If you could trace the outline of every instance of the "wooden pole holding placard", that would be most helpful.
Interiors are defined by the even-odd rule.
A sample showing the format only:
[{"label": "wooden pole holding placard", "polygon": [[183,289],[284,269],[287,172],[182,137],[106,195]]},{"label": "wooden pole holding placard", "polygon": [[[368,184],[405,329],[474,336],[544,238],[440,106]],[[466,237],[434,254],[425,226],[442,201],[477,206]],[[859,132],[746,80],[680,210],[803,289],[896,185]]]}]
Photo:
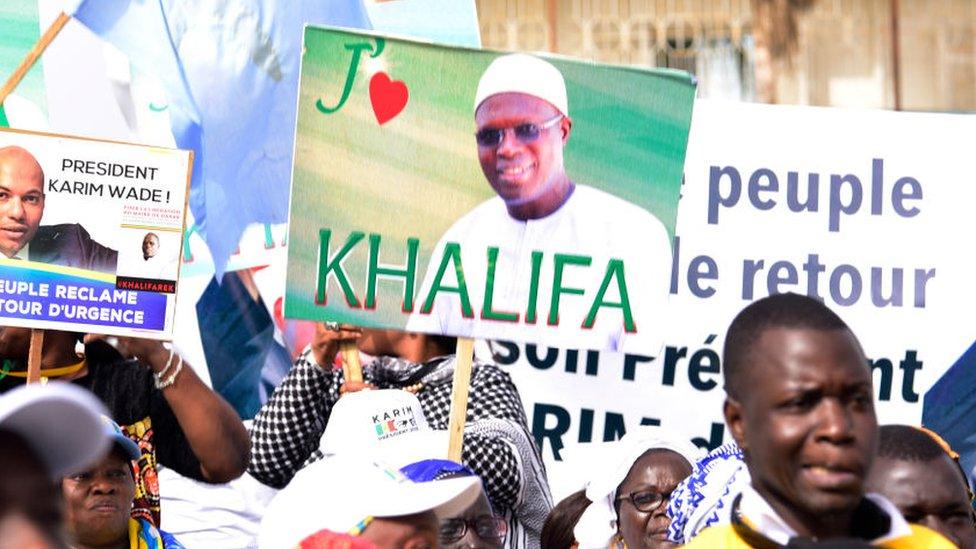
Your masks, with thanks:
[{"label": "wooden pole holding placard", "polygon": [[70,16],[62,12],[34,45],[13,73],[7,80],[0,92],[0,105],[4,102],[8,96],[19,84],[29,70],[71,18]]},{"label": "wooden pole holding placard", "polygon": [[359,352],[355,342],[340,342],[340,350],[342,357],[343,376],[346,383],[352,381],[359,382],[363,381],[362,366],[360,361]]},{"label": "wooden pole holding placard", "polygon": [[28,355],[27,384],[31,384],[40,381],[41,364],[43,345],[44,333],[44,329],[31,329],[30,345]]},{"label": "wooden pole holding placard", "polygon": [[467,407],[472,367],[474,340],[470,338],[458,338],[457,342],[455,368],[453,376],[450,415],[448,430],[449,434],[448,459],[460,463],[463,444],[464,427],[466,422]]}]

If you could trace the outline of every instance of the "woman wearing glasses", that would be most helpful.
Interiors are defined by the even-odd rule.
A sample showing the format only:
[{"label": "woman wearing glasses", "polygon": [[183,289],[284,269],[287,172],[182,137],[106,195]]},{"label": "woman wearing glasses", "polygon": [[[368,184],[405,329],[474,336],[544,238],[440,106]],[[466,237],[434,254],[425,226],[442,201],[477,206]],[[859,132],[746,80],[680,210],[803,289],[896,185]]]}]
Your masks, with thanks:
[{"label": "woman wearing glasses", "polygon": [[439,535],[442,549],[502,549],[507,530],[507,524],[504,518],[494,515],[486,496],[482,493],[478,500],[467,509],[459,516],[448,518],[441,521]]},{"label": "woman wearing glasses", "polygon": [[673,435],[659,428],[647,427],[627,434],[619,441],[607,444],[607,455],[599,462],[606,465],[594,473],[586,485],[586,496],[593,502],[583,514],[576,526],[575,533],[580,549],[612,548],[617,549],[649,549],[677,547],[666,538],[670,520],[666,513],[667,502],[674,488],[693,471],[691,466],[702,453],[684,438]]},{"label": "woman wearing glasses", "polygon": [[[505,518],[495,515],[483,489],[478,498],[467,507],[452,515],[440,519],[439,538],[441,549],[502,549],[508,530],[508,525]],[[463,477],[478,477],[471,469],[458,463],[441,459],[427,459],[405,466],[400,470],[406,477],[415,482],[437,482],[444,479]]]}]

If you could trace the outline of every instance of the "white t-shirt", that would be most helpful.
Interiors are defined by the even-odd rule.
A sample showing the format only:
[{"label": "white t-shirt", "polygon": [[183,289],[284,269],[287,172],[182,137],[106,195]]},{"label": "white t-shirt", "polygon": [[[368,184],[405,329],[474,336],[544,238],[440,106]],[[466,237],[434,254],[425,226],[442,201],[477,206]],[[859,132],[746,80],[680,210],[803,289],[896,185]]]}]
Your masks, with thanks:
[{"label": "white t-shirt", "polygon": [[[662,340],[663,311],[666,304],[671,267],[670,239],[662,223],[650,213],[611,194],[579,184],[562,208],[542,219],[523,221],[513,219],[498,196],[486,201],[457,221],[441,238],[433,254],[406,330],[479,338],[533,342],[552,347],[598,349],[657,356]],[[459,294],[439,292],[428,315],[421,312],[434,282],[447,242],[461,244],[461,260],[474,318],[463,318]],[[619,273],[609,273],[608,264],[612,259],[622,260],[625,285],[635,330],[627,332],[622,308],[599,306],[592,328],[582,327],[607,277],[613,275],[600,302],[621,303]],[[556,254],[591,257],[589,267],[568,262],[563,267],[561,287],[584,290],[582,296],[563,292],[558,299],[558,325],[549,325]],[[498,247],[491,310],[519,314],[518,322],[482,319],[488,267],[488,247]],[[543,251],[539,272],[535,324],[527,324],[534,251]],[[459,284],[450,262],[440,286],[455,287]]]}]

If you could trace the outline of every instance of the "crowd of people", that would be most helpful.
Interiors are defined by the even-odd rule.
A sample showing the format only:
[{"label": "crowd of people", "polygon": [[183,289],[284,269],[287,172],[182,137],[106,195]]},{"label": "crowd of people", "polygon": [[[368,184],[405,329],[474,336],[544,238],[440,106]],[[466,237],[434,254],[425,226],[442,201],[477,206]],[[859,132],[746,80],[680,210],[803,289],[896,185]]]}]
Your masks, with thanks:
[{"label": "crowd of people", "polygon": [[[25,385],[31,330],[0,326],[0,547],[179,548],[185,545],[167,530],[157,467],[163,466],[204,484],[224,484],[245,474],[278,491],[259,519],[258,535],[222,540],[221,547],[406,549],[457,548],[502,549],[652,549],[664,547],[976,547],[976,513],[970,479],[952,448],[936,434],[919,426],[877,424],[871,370],[858,339],[845,322],[819,300],[795,294],[780,294],[757,300],[743,309],[727,329],[721,361],[725,392],[724,420],[734,442],[706,452],[685,438],[653,425],[630,430],[620,440],[603,444],[579,490],[554,505],[546,472],[515,383],[496,363],[474,360],[459,461],[447,459],[457,340],[443,336],[324,323],[247,429],[232,407],[201,380],[175,349],[154,340],[104,337],[48,330],[40,353],[42,383]],[[544,219],[562,208],[565,223],[587,228],[595,200],[609,213],[623,207],[570,180],[562,167],[562,151],[572,128],[562,76],[545,62],[519,55],[502,57],[486,71],[475,106],[482,169],[502,201],[491,201],[448,233]],[[8,224],[0,229],[0,253],[33,261],[41,253],[74,258],[71,264],[97,271],[92,254],[114,269],[117,253],[78,237],[75,226],[41,226],[44,177],[36,160],[20,148],[0,148],[0,215]],[[369,357],[359,380],[347,377],[339,350],[351,343]],[[586,332],[618,352],[634,342],[633,334],[614,323],[613,330]],[[547,152],[543,168],[512,161],[508,152],[527,145]],[[472,327],[443,325],[438,306],[425,328],[432,332],[467,333]],[[142,239],[147,262],[159,252],[159,236],[151,232]],[[517,76],[535,72],[548,75],[548,84],[532,87]],[[564,338],[583,337],[559,327]]]},{"label": "crowd of people", "polygon": [[[729,326],[723,351],[726,425],[735,441],[708,452],[657,426],[629,430],[620,440],[603,444],[584,486],[553,507],[542,461],[530,435],[518,393],[507,374],[491,363],[475,361],[461,462],[447,461],[447,408],[455,359],[450,338],[320,324],[314,342],[258,415],[249,433],[223,400],[184,367],[171,384],[160,383],[153,372],[172,370],[182,359],[155,341],[87,339],[82,369],[42,384],[6,384],[0,400],[0,547],[184,547],[163,525],[154,467],[161,462],[203,482],[223,483],[248,471],[261,482],[280,489],[263,514],[257,539],[227,539],[226,547],[527,548],[791,547],[976,547],[976,514],[970,481],[956,454],[940,436],[919,426],[877,425],[870,368],[856,337],[837,315],[817,300],[791,293],[763,298],[746,307]],[[376,358],[364,366],[364,381],[344,381],[338,349],[347,340]],[[58,367],[62,354],[57,347],[78,339],[51,337],[45,348],[45,371]],[[0,340],[18,372],[18,329],[3,328]]]}]

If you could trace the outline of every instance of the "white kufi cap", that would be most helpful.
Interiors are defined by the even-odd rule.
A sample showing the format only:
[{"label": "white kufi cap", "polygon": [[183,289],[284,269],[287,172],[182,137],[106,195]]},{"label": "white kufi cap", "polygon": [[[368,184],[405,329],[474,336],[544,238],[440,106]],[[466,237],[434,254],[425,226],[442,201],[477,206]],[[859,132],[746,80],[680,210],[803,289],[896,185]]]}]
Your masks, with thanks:
[{"label": "white kufi cap", "polygon": [[533,96],[549,102],[565,116],[569,115],[566,88],[563,76],[557,68],[543,59],[525,54],[518,53],[501,56],[493,60],[483,74],[478,85],[474,106],[475,111],[488,97],[501,93],[521,93]]}]

